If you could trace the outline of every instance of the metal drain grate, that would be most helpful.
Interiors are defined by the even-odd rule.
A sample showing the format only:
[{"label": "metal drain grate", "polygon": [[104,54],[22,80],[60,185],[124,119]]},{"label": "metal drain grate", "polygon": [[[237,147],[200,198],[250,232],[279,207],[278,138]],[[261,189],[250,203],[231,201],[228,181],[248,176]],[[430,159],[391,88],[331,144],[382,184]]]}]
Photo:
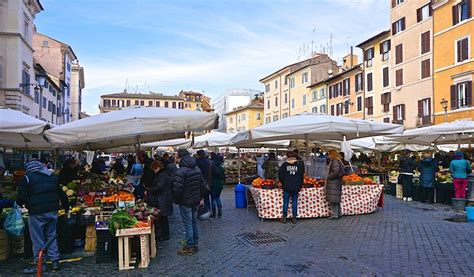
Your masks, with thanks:
[{"label": "metal drain grate", "polygon": [[283,238],[277,235],[269,233],[262,233],[256,232],[258,233],[244,233],[236,237],[239,239],[239,240],[246,244],[253,246],[259,246],[273,244],[286,242],[287,241]]}]

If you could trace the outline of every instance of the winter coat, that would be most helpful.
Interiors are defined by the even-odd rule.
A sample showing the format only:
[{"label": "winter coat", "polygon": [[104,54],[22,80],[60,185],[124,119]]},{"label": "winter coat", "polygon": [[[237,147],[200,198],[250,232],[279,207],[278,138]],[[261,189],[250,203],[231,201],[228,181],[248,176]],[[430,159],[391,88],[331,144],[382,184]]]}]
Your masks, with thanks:
[{"label": "winter coat", "polygon": [[421,186],[425,188],[432,188],[434,187],[435,179],[435,174],[438,170],[437,161],[430,157],[424,159],[419,163],[418,168],[421,174],[420,177],[420,186]]},{"label": "winter coat", "polygon": [[400,160],[400,166],[399,164],[400,173],[406,173],[413,174],[413,173],[417,166],[415,161],[413,160],[409,157],[402,157]]},{"label": "winter coat", "polygon": [[274,179],[278,176],[276,176],[278,170],[277,165],[277,160],[272,160],[269,159],[265,160],[262,166],[263,170],[264,168],[264,173],[265,179]]},{"label": "winter coat", "polygon": [[464,159],[456,159],[452,160],[449,168],[452,176],[455,179],[466,179],[468,174],[472,171],[472,167],[469,161],[468,161]]},{"label": "winter coat", "polygon": [[53,175],[49,176],[38,172],[32,172],[34,173],[29,173],[21,180],[16,201],[20,206],[24,205],[27,207],[29,214],[40,214],[50,212],[57,212],[59,209],[59,201],[61,201],[62,206],[65,210],[69,209],[68,197],[58,184],[57,178]]},{"label": "winter coat", "polygon": [[215,192],[219,192],[223,190],[223,188],[225,181],[225,176],[224,167],[221,165],[216,165],[218,173],[219,174],[214,175],[211,182],[211,191]]},{"label": "winter coat", "polygon": [[78,178],[77,171],[75,168],[71,168],[66,165],[60,170],[58,177],[58,184],[65,185],[66,185],[72,181],[77,180]]},{"label": "winter coat", "polygon": [[218,170],[216,165],[213,160],[208,159],[210,158],[204,157],[200,157],[202,158],[196,158],[195,160],[196,164],[200,169],[202,173],[203,178],[210,184],[214,176],[214,175],[219,176],[220,176],[220,172]]},{"label": "winter coat", "polygon": [[299,162],[296,158],[291,159],[291,158],[284,163],[282,165],[279,169],[279,179],[282,184],[283,191],[290,192],[299,192],[303,184],[305,170],[303,162]]},{"label": "winter coat", "polygon": [[195,161],[190,155],[186,155],[181,158],[179,165],[179,168],[176,170],[173,187],[173,198],[175,203],[180,205],[191,206],[197,206],[204,197],[206,192],[206,190],[203,176],[200,169],[197,166]]},{"label": "winter coat", "polygon": [[342,178],[345,173],[343,164],[341,160],[337,159],[332,159],[329,163],[325,189],[326,191],[326,200],[331,203],[337,203],[341,202],[342,188],[343,183]]},{"label": "winter coat", "polygon": [[151,163],[154,161],[147,157],[145,157],[145,161],[143,163],[143,171],[141,180],[141,184],[145,186],[146,187],[151,186],[151,184],[153,181],[154,174],[151,168]]},{"label": "winter coat", "polygon": [[172,190],[174,174],[166,169],[163,169],[156,173],[150,187],[146,188],[147,192],[147,196],[146,200],[147,204],[153,207],[160,209],[160,215],[165,216],[171,216],[173,212],[173,205]]}]

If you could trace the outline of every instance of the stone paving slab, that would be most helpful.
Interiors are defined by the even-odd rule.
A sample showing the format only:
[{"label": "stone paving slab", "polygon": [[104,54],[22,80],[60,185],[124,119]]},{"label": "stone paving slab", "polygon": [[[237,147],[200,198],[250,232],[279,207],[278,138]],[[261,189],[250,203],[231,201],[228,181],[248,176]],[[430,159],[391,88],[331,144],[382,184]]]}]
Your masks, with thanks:
[{"label": "stone paving slab", "polygon": [[[474,276],[474,223],[455,223],[444,220],[459,214],[447,206],[438,204],[431,205],[414,202],[403,202],[391,196],[385,196],[385,207],[372,214],[357,216],[347,216],[335,221],[324,218],[299,220],[297,225],[289,224],[284,225],[272,220],[264,221],[258,220],[256,209],[235,209],[233,190],[228,188],[223,191],[224,214],[223,218],[200,222],[200,250],[198,254],[188,257],[180,257],[176,253],[184,236],[182,223],[175,208],[175,215],[170,218],[172,240],[159,243],[158,256],[151,261],[149,268],[122,272],[118,271],[117,263],[95,264],[94,258],[86,258],[82,261],[64,265],[61,271],[46,275],[81,276],[112,274],[117,275],[214,276],[349,276]],[[252,246],[236,237],[244,232],[269,232],[284,238],[286,242],[260,246]],[[6,262],[0,262],[0,276],[18,275],[26,262],[19,259],[11,259]]]}]

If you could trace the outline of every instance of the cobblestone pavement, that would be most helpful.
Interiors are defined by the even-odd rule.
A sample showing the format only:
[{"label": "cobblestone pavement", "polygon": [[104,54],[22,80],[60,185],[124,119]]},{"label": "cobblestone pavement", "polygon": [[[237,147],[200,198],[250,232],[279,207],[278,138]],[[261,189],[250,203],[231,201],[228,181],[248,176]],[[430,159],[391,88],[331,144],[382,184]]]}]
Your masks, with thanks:
[{"label": "cobblestone pavement", "polygon": [[[93,258],[86,258],[80,262],[65,264],[60,272],[51,275],[96,275],[109,274],[134,275],[169,275],[192,276],[200,275],[278,276],[299,275],[360,276],[400,275],[441,276],[474,276],[474,223],[455,223],[444,220],[459,214],[447,206],[422,204],[417,202],[402,202],[390,196],[385,196],[385,207],[373,214],[358,216],[348,216],[335,221],[327,219],[315,219],[299,220],[297,225],[289,224],[284,225],[274,221],[261,221],[257,218],[255,209],[234,209],[233,190],[227,189],[223,192],[224,214],[223,218],[200,222],[200,250],[198,254],[188,257],[181,257],[176,254],[180,241],[184,237],[182,223],[177,213],[169,220],[172,227],[172,240],[159,244],[158,257],[153,259],[149,268],[120,272],[116,263],[96,264]],[[269,232],[284,238],[285,242],[259,246],[252,246],[237,237],[244,232]],[[17,275],[25,265],[25,261],[18,259],[11,259],[7,262],[0,262],[0,275]]]}]

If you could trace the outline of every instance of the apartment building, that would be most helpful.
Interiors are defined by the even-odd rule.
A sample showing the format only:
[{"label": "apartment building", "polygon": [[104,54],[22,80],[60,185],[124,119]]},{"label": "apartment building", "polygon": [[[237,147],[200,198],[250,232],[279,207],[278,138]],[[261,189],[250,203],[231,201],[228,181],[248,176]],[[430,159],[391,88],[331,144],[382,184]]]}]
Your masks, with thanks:
[{"label": "apartment building", "polygon": [[70,89],[71,93],[71,106],[72,122],[81,118],[82,104],[82,91],[85,87],[84,68],[80,66],[79,61],[75,60],[77,61],[73,61],[71,71],[71,85]]},{"label": "apartment building", "polygon": [[123,92],[103,95],[101,95],[101,101],[99,105],[100,113],[104,113],[129,107],[137,106],[142,107],[158,107],[178,109],[185,109],[184,106],[185,101],[182,97],[176,96],[168,96],[161,93],[156,93],[152,92],[148,93],[128,93],[125,89]]},{"label": "apartment building", "polygon": [[33,56],[33,39],[34,21],[37,14],[44,10],[39,0],[4,0],[0,2],[0,108],[11,108],[39,118],[39,110],[35,108],[33,88],[38,85],[35,79]]},{"label": "apartment building", "polygon": [[286,66],[261,79],[260,82],[265,85],[264,102],[264,110],[265,124],[300,113],[305,112],[310,112],[312,108],[310,99],[311,95],[311,85],[318,83],[324,80],[329,76],[330,72],[338,70],[337,64],[328,55],[316,53],[312,58]]},{"label": "apartment building", "polygon": [[191,91],[185,91],[181,90],[178,96],[184,99],[184,109],[198,111],[212,112],[213,110],[210,103],[211,99],[203,94],[203,93]]},{"label": "apartment building", "polygon": [[227,132],[227,121],[225,117],[226,113],[231,111],[235,108],[246,105],[250,103],[253,97],[262,94],[260,91],[251,89],[228,89],[220,95],[212,99],[212,107],[219,117],[219,124],[218,131],[223,132]]},{"label": "apartment building", "polygon": [[229,133],[244,131],[263,125],[263,117],[264,107],[262,102],[252,101],[251,103],[245,106],[236,108],[225,115],[227,123],[227,128],[226,132]]},{"label": "apartment building", "polygon": [[337,116],[343,116],[353,118],[364,118],[364,94],[360,83],[356,82],[356,77],[363,75],[363,68],[361,64],[357,64],[357,55],[349,55],[344,58],[342,72],[336,74],[323,81],[328,86],[328,102],[329,114]]},{"label": "apartment building", "polygon": [[435,119],[436,124],[448,121],[452,121],[462,119],[470,119],[474,118],[474,109],[472,103],[473,88],[472,84],[474,77],[474,13],[472,0],[434,0],[433,4],[434,62],[434,99],[433,103]]},{"label": "apartment building", "polygon": [[366,119],[389,123],[392,121],[391,110],[391,93],[393,80],[390,77],[390,68],[391,34],[389,29],[381,32],[357,45],[363,52],[363,73],[359,73],[355,76],[356,88],[356,93],[364,92],[364,101],[365,105],[364,118]]},{"label": "apartment building", "polygon": [[320,113],[327,114],[328,112],[328,89],[327,84],[323,81],[309,86],[310,92],[310,109],[311,113]]},{"label": "apartment building", "polygon": [[390,51],[390,81],[391,91],[392,121],[395,123],[404,124],[406,128],[413,128],[432,124],[433,90],[432,63],[433,65],[433,26],[431,0],[392,0],[390,16],[392,25],[391,26],[392,37],[391,38],[391,46],[394,51]]}]

